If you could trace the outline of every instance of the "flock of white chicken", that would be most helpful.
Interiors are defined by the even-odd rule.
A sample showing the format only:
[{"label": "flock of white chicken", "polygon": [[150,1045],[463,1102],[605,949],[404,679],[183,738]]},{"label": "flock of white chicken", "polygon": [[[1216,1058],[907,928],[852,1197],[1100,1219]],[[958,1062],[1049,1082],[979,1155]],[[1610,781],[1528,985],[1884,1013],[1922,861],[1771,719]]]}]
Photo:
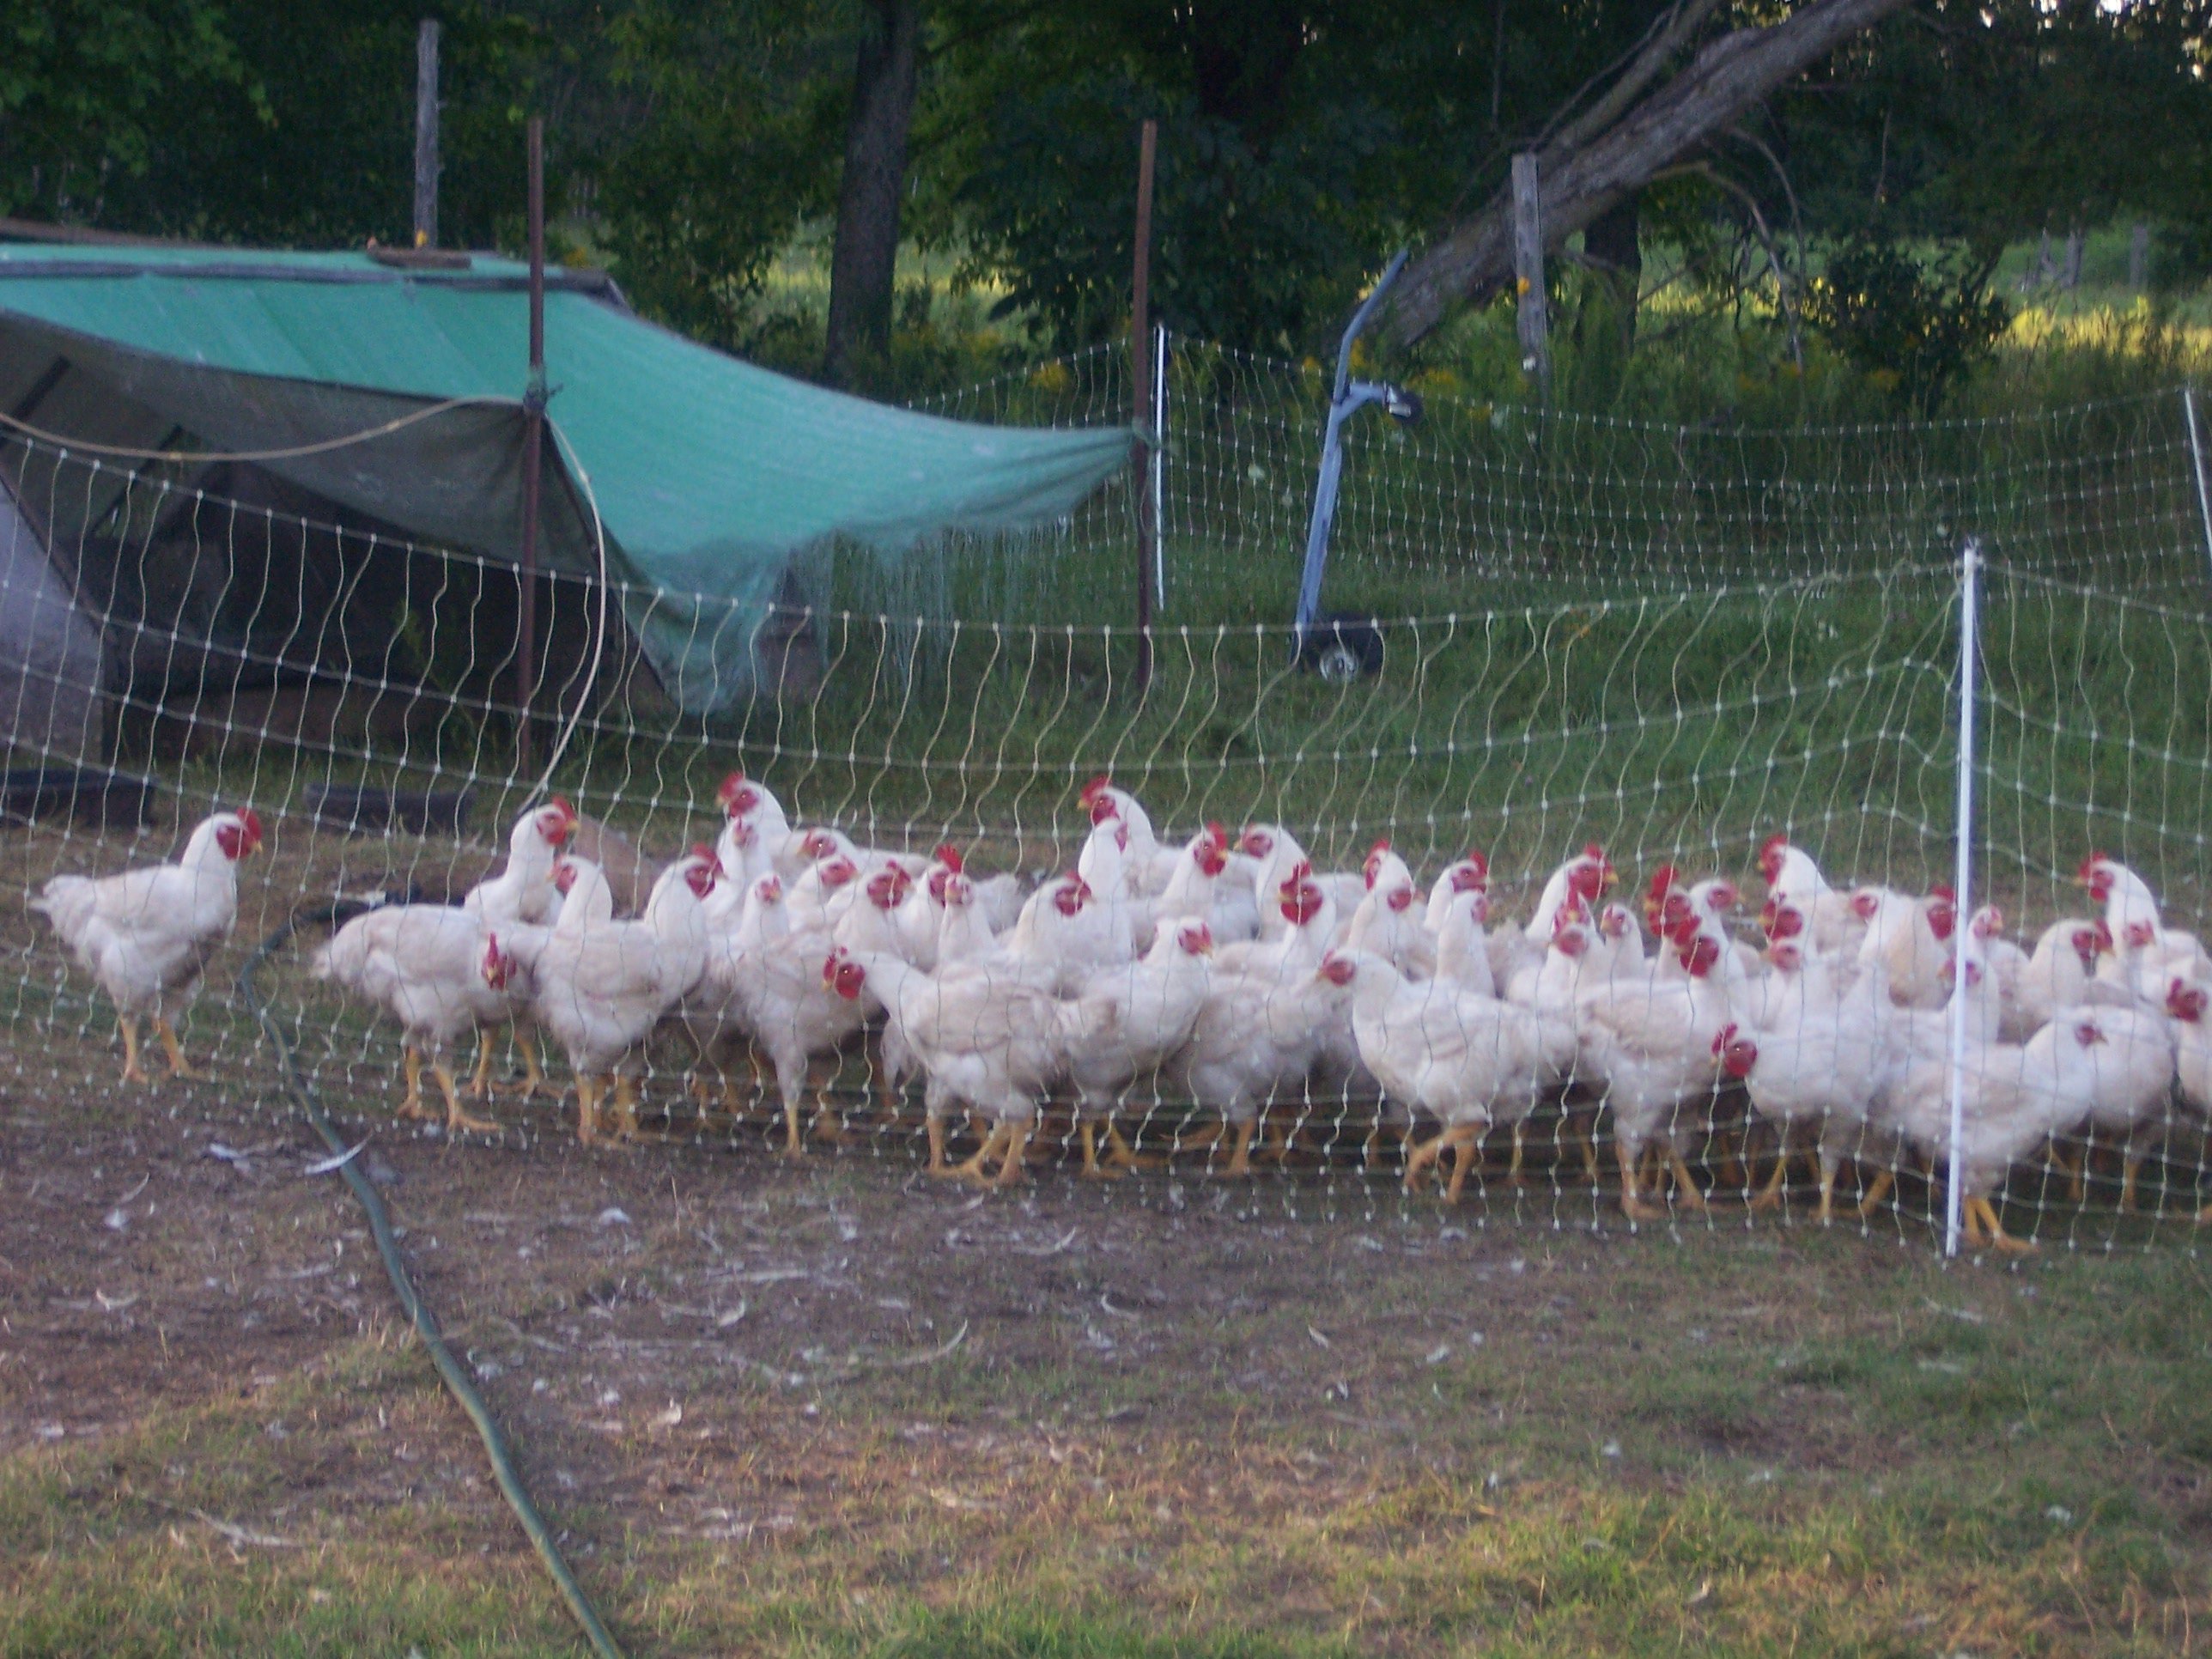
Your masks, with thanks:
[{"label": "flock of white chicken", "polygon": [[[1025,892],[1012,877],[975,878],[950,847],[927,856],[860,847],[834,828],[795,828],[767,788],[738,773],[720,790],[724,830],[662,872],[638,916],[620,918],[605,872],[564,850],[579,820],[558,799],[521,817],[503,869],[456,906],[392,904],[355,917],[315,955],[313,971],[389,1012],[404,1031],[405,1114],[421,1115],[427,1062],[454,1131],[496,1127],[467,1115],[449,1055],[474,1034],[479,1048],[470,1093],[486,1092],[495,1030],[514,1027],[532,1090],[542,1085],[537,1033],[564,1053],[576,1082],[580,1137],[639,1133],[638,1077],[647,1039],[672,1023],[696,1046],[700,1107],[742,1101],[726,1068],[742,1052],[773,1075],[790,1153],[802,1151],[810,1091],[820,1128],[835,1121],[816,1079],[867,1040],[887,1112],[920,1078],[933,1172],[1015,1182],[1048,1096],[1071,1095],[1087,1175],[1115,1175],[1136,1162],[1114,1120],[1133,1089],[1203,1108],[1231,1147],[1221,1174],[1247,1174],[1263,1113],[1285,1113],[1285,1145],[1316,1097],[1378,1096],[1408,1139],[1407,1188],[1449,1155],[1455,1200],[1492,1128],[1510,1128],[1517,1181],[1526,1121],[1542,1103],[1560,1103],[1595,1181],[1595,1115],[1609,1112],[1624,1212],[1648,1219],[1670,1177],[1677,1204],[1705,1205],[1684,1152],[1715,1129],[1719,1092],[1737,1081],[1778,1144],[1754,1207],[1778,1204],[1793,1156],[1815,1162],[1823,1220],[1846,1159],[1870,1168],[1860,1212],[1879,1204],[1904,1156],[1948,1164],[1954,1015],[1964,1010],[1962,1174],[1970,1241],[2013,1249],[1989,1197],[2008,1168],[2082,1134],[2118,1146],[2128,1208],[2140,1165],[2174,1104],[2212,1113],[2212,963],[2193,937],[2165,926],[2154,893],[2124,864],[2094,854],[2080,869],[2096,914],[2055,921],[2023,951],[1989,906],[1960,923],[1951,894],[1831,885],[1806,852],[1777,835],[1761,848],[1763,949],[1731,936],[1735,884],[1657,871],[1637,912],[1604,899],[1616,872],[1594,844],[1556,868],[1526,922],[1492,927],[1487,862],[1474,852],[1422,886],[1386,842],[1356,872],[1320,872],[1281,827],[1204,828],[1180,845],[1162,845],[1142,805],[1102,777],[1081,793],[1092,825],[1075,869]],[[121,1012],[128,1078],[139,1079],[137,1021],[151,1014],[174,1071],[186,1068],[168,1020],[235,921],[237,864],[261,839],[252,811],[210,817],[176,863],[102,879],[57,876],[34,902]],[[977,1119],[982,1145],[960,1164],[945,1157],[953,1111]]]}]

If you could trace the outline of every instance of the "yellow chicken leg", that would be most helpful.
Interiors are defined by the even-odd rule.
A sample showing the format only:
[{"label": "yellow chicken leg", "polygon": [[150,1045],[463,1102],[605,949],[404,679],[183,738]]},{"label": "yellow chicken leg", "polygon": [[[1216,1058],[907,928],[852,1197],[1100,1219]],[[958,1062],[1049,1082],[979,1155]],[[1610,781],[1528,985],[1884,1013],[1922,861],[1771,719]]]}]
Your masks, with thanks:
[{"label": "yellow chicken leg", "polygon": [[1510,1156],[1504,1180],[1505,1186],[1517,1188],[1523,1185],[1522,1170],[1525,1152],[1525,1120],[1516,1121],[1510,1127]]},{"label": "yellow chicken leg", "polygon": [[155,1015],[153,1021],[154,1029],[163,1047],[173,1078],[197,1081],[201,1074],[194,1071],[187,1062],[174,1030],[166,1017]]},{"label": "yellow chicken leg", "polygon": [[1819,1156],[1820,1179],[1819,1182],[1820,1198],[1817,1217],[1823,1225],[1832,1223],[1833,1217],[1833,1192],[1839,1169],[1839,1161],[1824,1151]]},{"label": "yellow chicken leg", "polygon": [[450,1135],[467,1132],[490,1133],[501,1133],[502,1126],[495,1121],[473,1117],[463,1111],[454,1074],[442,1060],[432,1062],[431,1069],[446,1102],[447,1111],[447,1130]]},{"label": "yellow chicken leg", "polygon": [[1454,1206],[1460,1200],[1468,1175],[1480,1161],[1481,1131],[1485,1126],[1466,1122],[1446,1129],[1439,1139],[1455,1155],[1453,1175],[1444,1194],[1444,1201]]},{"label": "yellow chicken leg", "polygon": [[1786,1139],[1778,1153],[1771,1173],[1762,1188],[1750,1201],[1747,1207],[1753,1212],[1762,1212],[1780,1207],[1788,1175],[1789,1152]]},{"label": "yellow chicken leg", "polygon": [[1220,1172],[1224,1178],[1241,1178],[1249,1176],[1251,1147],[1258,1127],[1256,1119],[1237,1124],[1234,1128],[1235,1140],[1230,1162]]},{"label": "yellow chicken leg", "polygon": [[1001,1188],[1014,1186],[1027,1179],[1024,1157],[1034,1127],[1030,1121],[1025,1119],[1004,1125],[1006,1145],[995,1184]]},{"label": "yellow chicken leg", "polygon": [[477,1030],[477,1053],[467,1091],[468,1098],[482,1101],[489,1094],[489,1076],[493,1059],[494,1042],[491,1028],[480,1026]]},{"label": "yellow chicken leg", "polygon": [[956,1173],[964,1178],[980,1181],[987,1179],[986,1166],[992,1157],[999,1152],[1002,1142],[1011,1138],[1012,1127],[1010,1123],[996,1123],[990,1127],[977,1151],[969,1158],[955,1167]]},{"label": "yellow chicken leg", "polygon": [[118,1017],[118,1028],[125,1046],[125,1061],[122,1077],[123,1081],[150,1085],[151,1080],[141,1066],[137,1016],[125,1013]]},{"label": "yellow chicken leg", "polygon": [[1861,1219],[1870,1218],[1895,1185],[1895,1171],[1885,1169],[1877,1171],[1873,1180],[1865,1189],[1857,1207]]},{"label": "yellow chicken leg", "polygon": [[2139,1173],[2145,1158],[2144,1155],[2129,1150],[2124,1153],[2123,1182],[2118,1203],[2119,1210],[2124,1213],[2135,1213],[2137,1206],[2136,1189]]},{"label": "yellow chicken leg", "polygon": [[[2033,1241],[2019,1238],[2006,1232],[1993,1206],[1986,1198],[1969,1198],[1966,1202],[1967,1215],[1978,1218],[1986,1229],[1986,1243],[1992,1248],[2007,1254],[2027,1254],[2036,1248]],[[1967,1236],[1969,1243],[1983,1242],[1970,1230]]]},{"label": "yellow chicken leg", "polygon": [[929,1149],[929,1158],[925,1169],[925,1175],[939,1179],[955,1178],[960,1174],[959,1170],[947,1162],[945,1152],[947,1126],[945,1119],[941,1114],[932,1114],[925,1120]]},{"label": "yellow chicken leg", "polygon": [[1642,1198],[1640,1179],[1637,1168],[1638,1159],[1624,1140],[1615,1142],[1621,1180],[1620,1208],[1625,1217],[1633,1222],[1655,1222],[1666,1218],[1664,1211],[1645,1204]]},{"label": "yellow chicken leg", "polygon": [[1709,1204],[1679,1151],[1669,1145],[1666,1155],[1674,1175],[1677,1188],[1675,1201],[1682,1206],[1693,1211],[1705,1212],[1709,1208]]},{"label": "yellow chicken leg", "polygon": [[602,1085],[599,1077],[579,1073],[576,1079],[579,1108],[579,1143],[587,1146],[597,1145],[599,1127],[599,1112]]},{"label": "yellow chicken leg", "polygon": [[429,1115],[422,1108],[421,1085],[422,1053],[411,1041],[404,1044],[403,1060],[404,1090],[397,1115],[405,1118],[422,1118]]},{"label": "yellow chicken leg", "polygon": [[[1130,1171],[1129,1162],[1118,1158],[1113,1164],[1101,1164],[1096,1146],[1099,1136],[1099,1125],[1086,1118],[1079,1124],[1079,1135],[1083,1152],[1082,1177],[1093,1180],[1112,1180],[1124,1178]],[[1113,1134],[1110,1121],[1107,1126],[1108,1135]]]}]

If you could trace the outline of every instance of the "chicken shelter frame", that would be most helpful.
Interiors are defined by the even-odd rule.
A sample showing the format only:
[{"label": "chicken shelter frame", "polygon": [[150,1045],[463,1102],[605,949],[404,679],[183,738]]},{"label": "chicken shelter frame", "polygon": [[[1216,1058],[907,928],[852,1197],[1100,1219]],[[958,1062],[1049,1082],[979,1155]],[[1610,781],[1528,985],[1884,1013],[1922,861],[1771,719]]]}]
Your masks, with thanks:
[{"label": "chicken shelter frame", "polygon": [[[0,244],[0,451],[14,511],[5,523],[10,583],[40,548],[71,583],[70,532],[96,525],[126,477],[270,504],[348,529],[459,550],[511,568],[519,560],[529,406],[526,268],[481,253],[430,269],[382,263],[372,253],[299,254],[187,247]],[[998,429],[888,408],[788,380],[691,343],[636,318],[601,273],[553,270],[546,276],[546,380],[567,453],[544,489],[541,564],[550,576],[584,584],[608,574],[628,595],[625,620],[643,671],[623,680],[700,715],[734,708],[776,682],[768,642],[805,608],[799,563],[812,551],[848,542],[888,562],[911,559],[949,536],[1018,533],[1060,520],[1127,462],[1127,429]],[[73,526],[24,520],[43,489],[28,441],[139,463],[109,471],[110,501],[78,503]],[[547,618],[548,640],[575,657],[583,621]],[[66,647],[75,702],[89,693],[80,647]],[[577,474],[587,474],[605,531],[603,545]],[[541,684],[572,678],[549,665]]]}]

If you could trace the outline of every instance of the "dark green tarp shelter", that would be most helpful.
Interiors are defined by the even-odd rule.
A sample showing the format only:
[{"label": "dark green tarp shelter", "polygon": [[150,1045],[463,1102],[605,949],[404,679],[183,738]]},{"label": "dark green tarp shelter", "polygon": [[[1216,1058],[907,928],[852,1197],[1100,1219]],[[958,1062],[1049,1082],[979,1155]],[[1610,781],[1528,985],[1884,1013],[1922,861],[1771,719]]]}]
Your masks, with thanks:
[{"label": "dark green tarp shelter", "polygon": [[[19,424],[0,433],[0,453],[27,428],[114,447],[167,443],[180,431],[207,449],[266,456],[253,463],[298,490],[423,541],[505,562],[519,559],[527,326],[526,267],[479,254],[459,270],[394,266],[369,253],[282,253],[194,247],[0,244],[0,404]],[[601,558],[591,507],[605,526],[605,559],[633,634],[671,698],[686,711],[713,711],[750,695],[759,669],[751,647],[797,554],[843,538],[896,559],[950,532],[1014,532],[1061,519],[1127,461],[1127,430],[1003,428],[936,418],[846,396],[763,370],[685,340],[635,317],[603,274],[554,270],[548,274],[545,361],[550,396],[540,564],[549,571],[595,578]]]}]

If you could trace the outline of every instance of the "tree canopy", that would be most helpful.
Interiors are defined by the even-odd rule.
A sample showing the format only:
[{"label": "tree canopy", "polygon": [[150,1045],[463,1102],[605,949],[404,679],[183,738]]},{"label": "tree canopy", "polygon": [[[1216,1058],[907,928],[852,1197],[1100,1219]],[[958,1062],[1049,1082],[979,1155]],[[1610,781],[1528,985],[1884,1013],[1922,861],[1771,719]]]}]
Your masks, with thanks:
[{"label": "tree canopy", "polygon": [[[1112,336],[1126,325],[1137,125],[1160,122],[1155,303],[1177,329],[1250,348],[1304,351],[1325,341],[1389,252],[1403,243],[1436,250],[1494,212],[1510,155],[1618,131],[1718,52],[1723,57],[1820,1],[1750,0],[442,0],[428,8],[445,24],[442,218],[448,242],[514,244],[521,219],[521,125],[532,112],[549,118],[551,179],[560,219],[611,263],[635,301],[671,324],[725,345],[745,347],[764,324],[756,300],[777,255],[806,234],[871,239],[872,260],[839,261],[840,278],[883,289],[848,309],[878,346],[889,313],[887,246],[921,245],[1002,293],[1041,343],[1064,345]],[[2155,221],[2172,247],[2212,246],[2212,0],[1899,0],[1881,21],[1849,31],[1607,203],[1685,246],[1704,227],[1814,246],[1935,242],[1984,267],[2007,240],[2130,216]],[[0,211],[114,229],[296,245],[404,240],[410,203],[415,27],[426,7],[389,0],[0,0]],[[890,167],[888,193],[858,209],[841,182],[854,167]],[[1618,246],[1623,225],[1591,226],[1589,256]],[[1489,292],[1480,279],[1441,295],[1442,306]],[[883,42],[910,30],[907,58],[883,58]]]}]

